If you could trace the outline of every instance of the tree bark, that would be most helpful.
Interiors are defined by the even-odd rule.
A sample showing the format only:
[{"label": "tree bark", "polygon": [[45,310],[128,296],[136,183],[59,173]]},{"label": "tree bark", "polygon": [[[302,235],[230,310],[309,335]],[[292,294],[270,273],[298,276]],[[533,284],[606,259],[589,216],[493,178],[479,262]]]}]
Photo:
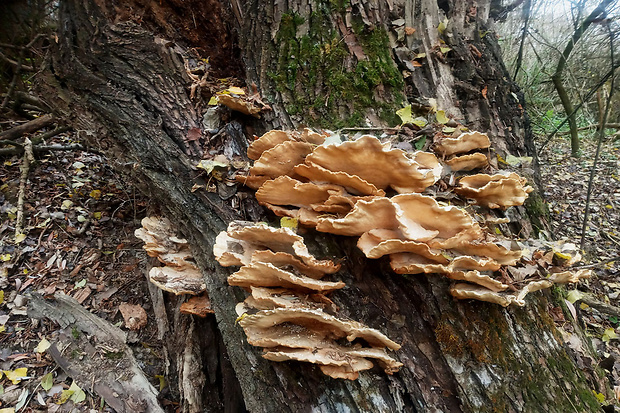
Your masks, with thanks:
[{"label": "tree bark", "polygon": [[[176,299],[169,301],[169,352],[176,361],[169,375],[179,374],[179,386],[192,358],[198,366],[193,377],[205,387],[201,395],[184,402],[184,411],[240,411],[240,400],[234,397],[239,388],[246,409],[252,412],[445,412],[598,411],[599,405],[591,390],[601,391],[594,375],[577,369],[548,313],[549,303],[542,295],[529,300],[528,307],[504,309],[487,303],[454,301],[448,294],[448,281],[438,276],[403,277],[392,273],[384,260],[367,260],[355,246],[355,239],[307,232],[307,241],[318,257],[345,258],[339,278],[350,287],[331,296],[343,314],[377,328],[404,346],[395,354],[405,367],[391,377],[376,369],[362,374],[357,382],[326,378],[315,366],[292,362],[274,363],[260,358],[260,349],[249,346],[240,327],[235,324],[235,305],[244,298],[241,291],[226,284],[230,269],[219,266],[211,254],[215,237],[232,219],[259,220],[270,219],[244,189],[231,198],[204,191],[192,191],[193,184],[204,183],[194,167],[208,145],[186,138],[190,130],[201,127],[202,109],[191,100],[184,62],[192,59],[190,48],[207,50],[220,77],[228,67],[244,67],[248,86],[256,88],[274,111],[261,122],[233,117],[218,136],[220,153],[242,155],[247,142],[241,120],[255,129],[322,124],[325,119],[343,126],[391,123],[390,115],[407,101],[426,103],[435,98],[437,106],[472,129],[488,131],[498,155],[534,153],[526,138],[531,134],[519,90],[508,79],[488,17],[489,1],[430,1],[278,2],[250,1],[225,3],[171,0],[158,2],[134,0],[114,9],[110,0],[61,0],[57,50],[49,64],[43,88],[59,95],[53,105],[77,128],[88,131],[90,144],[109,154],[112,163],[146,191],[191,242],[195,257],[204,275],[216,320],[198,321],[175,313]],[[405,27],[416,28],[416,34],[400,39],[391,22],[403,18]],[[531,232],[524,208],[514,210],[523,235]],[[242,61],[233,41],[232,25],[238,25]],[[361,105],[342,85],[359,89]],[[422,67],[412,66],[411,60],[426,52]],[[228,380],[215,391],[211,385],[222,377]],[[441,39],[452,50],[442,53],[438,48]],[[437,26],[448,17],[448,26],[441,34]]]}]

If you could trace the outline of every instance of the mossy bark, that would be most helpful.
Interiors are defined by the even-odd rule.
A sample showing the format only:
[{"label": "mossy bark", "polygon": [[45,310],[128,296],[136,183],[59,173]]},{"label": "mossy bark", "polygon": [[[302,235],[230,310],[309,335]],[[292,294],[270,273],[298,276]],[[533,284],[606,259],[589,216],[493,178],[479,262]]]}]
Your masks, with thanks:
[{"label": "mossy bark", "polygon": [[[150,2],[141,9],[139,0],[123,3],[127,10],[141,10],[142,15],[126,14],[105,0],[61,0],[58,49],[45,76],[46,88],[59,94],[54,106],[98,147],[112,156],[113,166],[131,176],[165,212],[191,242],[197,262],[203,272],[217,322],[190,323],[174,318],[168,351],[182,353],[191,327],[209,330],[195,346],[214,346],[230,363],[238,381],[203,393],[202,408],[208,411],[239,411],[239,400],[229,400],[239,387],[247,410],[254,412],[447,412],[598,411],[598,404],[591,390],[601,390],[575,366],[549,316],[547,299],[537,293],[523,309],[505,309],[485,303],[456,301],[448,295],[449,282],[438,276],[400,276],[392,273],[384,260],[367,260],[355,246],[355,240],[307,231],[306,238],[317,257],[345,258],[339,276],[349,287],[332,295],[344,315],[379,329],[403,345],[396,355],[405,368],[391,377],[377,369],[364,373],[354,382],[326,378],[315,366],[298,363],[273,363],[261,358],[259,349],[249,346],[240,327],[235,324],[235,306],[243,294],[225,283],[230,270],[217,265],[211,252],[214,239],[231,219],[263,220],[266,216],[248,193],[226,199],[210,192],[191,190],[200,178],[192,166],[202,155],[202,148],[186,138],[189,131],[200,127],[201,113],[189,98],[189,83],[183,62],[194,43],[186,38],[186,26],[161,28],[160,15],[179,22],[191,11],[205,6],[200,2]],[[323,124],[323,120],[383,124],[392,122],[377,110],[378,106],[392,113],[402,105],[403,94],[411,101],[437,101],[437,106],[471,128],[489,131],[499,154],[525,155],[529,130],[517,90],[504,70],[489,20],[489,2],[458,1],[292,2],[251,2],[226,5],[215,2],[220,24],[202,41],[221,56],[235,56],[235,48],[213,48],[219,37],[231,39],[230,26],[241,25],[241,52],[250,88],[255,87],[274,109],[271,117],[253,128]],[[212,351],[191,350],[203,357],[204,377],[224,377],[227,363],[213,363]],[[222,150],[243,147],[240,124],[232,121],[223,133]],[[415,35],[402,37],[391,26],[398,17],[406,20],[402,27],[416,28]],[[334,67],[341,64],[342,84],[335,81]],[[422,67],[406,64],[423,53]],[[296,112],[288,106],[301,102],[303,108]],[[347,95],[355,97],[359,86],[361,105]],[[208,30],[198,21],[195,30]],[[447,28],[437,30],[447,17]],[[185,412],[197,409],[185,403]]]}]

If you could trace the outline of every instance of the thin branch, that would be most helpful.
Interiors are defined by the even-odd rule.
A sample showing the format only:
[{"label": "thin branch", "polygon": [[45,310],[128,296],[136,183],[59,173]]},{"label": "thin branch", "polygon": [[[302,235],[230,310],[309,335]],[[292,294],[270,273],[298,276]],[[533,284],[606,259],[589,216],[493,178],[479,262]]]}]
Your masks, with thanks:
[{"label": "thin branch", "polygon": [[24,155],[20,169],[21,174],[20,177],[20,183],[18,195],[17,210],[15,232],[16,239],[22,232],[23,226],[23,219],[24,201],[28,176],[30,169],[31,162],[34,162],[33,149],[32,142],[26,137],[24,148]]},{"label": "thin branch", "polygon": [[[52,151],[86,151],[97,154],[102,154],[102,153],[94,149],[85,146],[80,144],[76,144],[66,145],[54,144],[56,145],[41,145],[33,146],[33,153],[42,153]],[[15,155],[20,154],[24,152],[23,148],[17,147],[19,148],[6,148],[0,149],[0,156]]]},{"label": "thin branch", "polygon": [[[614,94],[615,84],[615,76],[612,75],[611,80],[610,91],[607,98],[605,110],[598,134],[598,141],[595,156],[588,183],[587,192],[587,196],[583,221],[580,248],[583,249],[585,244],[585,238],[589,215],[593,183],[603,140],[605,136],[605,125],[607,121],[611,105],[612,98]],[[610,47],[610,57],[611,67],[614,68],[614,37],[608,22],[607,27],[609,33]]]},{"label": "thin branch", "polygon": [[569,268],[572,270],[595,268],[608,263],[611,262],[620,260],[620,256],[616,256],[606,260],[591,264],[580,266],[576,266]]},{"label": "thin branch", "polygon": [[0,59],[1,59],[15,67],[16,69],[19,68],[22,70],[28,71],[30,72],[35,71],[35,68],[31,66],[28,66],[21,64],[17,61],[11,59],[0,51]]},{"label": "thin branch", "polygon": [[55,122],[56,118],[50,114],[45,115],[23,124],[2,132],[0,132],[0,139],[13,140],[18,138],[25,134],[34,132]]},{"label": "thin branch", "polygon": [[531,12],[531,0],[526,0],[523,9],[523,14],[524,22],[518,54],[517,58],[515,71],[512,79],[516,79],[522,64],[524,46],[525,42],[528,32],[529,28],[528,29]]}]

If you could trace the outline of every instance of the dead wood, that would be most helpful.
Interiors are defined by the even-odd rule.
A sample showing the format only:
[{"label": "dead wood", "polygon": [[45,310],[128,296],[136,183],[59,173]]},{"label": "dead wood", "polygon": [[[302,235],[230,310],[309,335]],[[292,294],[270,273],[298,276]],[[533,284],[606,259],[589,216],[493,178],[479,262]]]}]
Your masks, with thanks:
[{"label": "dead wood", "polygon": [[[157,392],[149,382],[137,364],[131,349],[126,344],[126,334],[118,328],[89,312],[74,299],[61,293],[56,293],[51,302],[35,294],[29,302],[28,315],[34,318],[47,318],[59,323],[63,329],[48,351],[57,364],[82,387],[101,396],[109,406],[120,413],[147,412],[164,413],[157,400]],[[74,357],[77,353],[81,357]]]},{"label": "dead wood", "polygon": [[0,132],[0,139],[13,140],[18,138],[27,133],[37,132],[40,129],[50,125],[56,122],[56,118],[50,114],[45,115],[23,124],[2,132]]},{"label": "dead wood", "polygon": [[26,189],[26,185],[31,164],[34,160],[32,143],[27,137],[23,149],[24,155],[20,169],[20,181],[18,198],[16,223],[15,228],[15,237],[17,238],[20,233],[21,235],[23,224],[23,220],[24,200]]}]

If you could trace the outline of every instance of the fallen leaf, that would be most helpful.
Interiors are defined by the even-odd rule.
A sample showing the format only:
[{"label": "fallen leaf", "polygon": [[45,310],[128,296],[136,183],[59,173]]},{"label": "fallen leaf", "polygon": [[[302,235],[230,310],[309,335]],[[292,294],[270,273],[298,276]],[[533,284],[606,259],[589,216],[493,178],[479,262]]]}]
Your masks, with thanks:
[{"label": "fallen leaf", "polygon": [[26,235],[22,233],[15,235],[15,243],[18,244],[22,242],[26,239]]},{"label": "fallen leaf", "polygon": [[614,328],[607,328],[604,332],[602,336],[602,341],[604,342],[608,342],[612,339],[614,339],[618,337],[617,333],[616,333]]},{"label": "fallen leaf", "polygon": [[75,381],[74,380],[71,386],[70,385],[69,391],[73,391],[72,396],[71,394],[70,398],[74,403],[79,403],[85,400],[86,396],[84,391],[77,385]]},{"label": "fallen leaf", "polygon": [[27,373],[27,368],[23,367],[25,368],[18,368],[12,371],[4,370],[3,371],[7,379],[9,379],[13,384],[17,384],[21,382],[21,380],[28,378]]},{"label": "fallen leaf", "polygon": [[442,124],[446,124],[449,120],[445,113],[445,111],[441,110],[440,110],[436,112],[436,119],[438,123]]},{"label": "fallen leaf", "polygon": [[211,97],[208,103],[208,105],[213,106],[218,105],[218,97],[214,95],[214,96]]},{"label": "fallen leaf", "polygon": [[415,33],[416,29],[412,27],[407,27],[409,26],[405,27],[405,34],[408,35],[413,35]]},{"label": "fallen leaf", "polygon": [[159,391],[161,392],[164,388],[166,384],[166,381],[164,376],[162,375],[155,375],[155,379],[156,377],[159,381]]},{"label": "fallen leaf", "polygon": [[481,92],[484,98],[484,99],[488,99],[487,98],[488,87],[485,85]]},{"label": "fallen leaf", "polygon": [[51,343],[45,338],[43,338],[39,343],[35,349],[35,352],[40,353],[42,353],[46,351],[51,345]]},{"label": "fallen leaf", "polygon": [[95,199],[99,199],[102,195],[102,194],[101,190],[95,189],[97,190],[92,190],[89,195],[93,198]]},{"label": "fallen leaf", "polygon": [[294,230],[298,228],[298,221],[296,218],[288,217],[282,217],[280,221],[280,226],[283,228],[289,228]]},{"label": "fallen leaf", "polygon": [[119,310],[123,317],[126,327],[132,330],[137,330],[147,325],[147,315],[144,309],[139,305],[133,305],[124,303],[119,305]]},{"label": "fallen leaf", "polygon": [[3,254],[1,255],[0,256],[0,261],[6,262],[10,260],[11,258],[11,254]]},{"label": "fallen leaf", "polygon": [[571,304],[573,304],[577,301],[581,299],[583,297],[583,293],[578,290],[573,290],[569,292],[566,298]]},{"label": "fallen leaf", "polygon": [[49,391],[52,388],[53,384],[53,375],[51,372],[47,374],[41,379],[41,386],[45,391]]}]

